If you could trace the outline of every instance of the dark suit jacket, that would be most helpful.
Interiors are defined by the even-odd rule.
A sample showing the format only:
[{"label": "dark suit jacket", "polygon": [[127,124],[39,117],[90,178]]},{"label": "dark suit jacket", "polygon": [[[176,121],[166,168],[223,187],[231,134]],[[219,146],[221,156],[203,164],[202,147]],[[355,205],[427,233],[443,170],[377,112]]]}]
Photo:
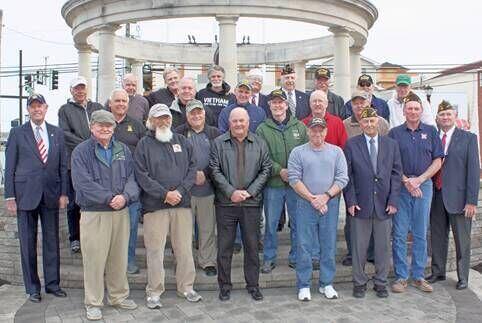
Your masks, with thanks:
[{"label": "dark suit jacket", "polygon": [[469,132],[455,128],[444,159],[442,169],[442,194],[444,205],[448,212],[453,214],[462,213],[466,203],[469,204],[477,205],[479,189],[479,155],[477,141],[477,136]]},{"label": "dark suit jacket", "polygon": [[60,195],[67,195],[67,158],[63,131],[59,128],[46,123],[49,141],[49,146],[47,162],[44,166],[39,153],[34,135],[30,122],[28,122],[20,126],[11,130],[9,136],[6,147],[5,188],[5,198],[15,197],[18,210],[32,210],[37,208],[43,196],[45,205],[49,208],[58,208],[58,203]]},{"label": "dark suit jacket", "polygon": [[402,164],[398,145],[396,141],[386,136],[378,136],[378,144],[377,173],[373,171],[365,136],[363,134],[350,138],[346,143],[345,148],[345,152],[348,168],[349,182],[344,190],[344,194],[347,206],[359,205],[360,210],[356,212],[355,216],[362,218],[367,218],[375,214],[380,219],[385,219],[389,217],[385,210],[388,204],[397,207],[401,186]]}]

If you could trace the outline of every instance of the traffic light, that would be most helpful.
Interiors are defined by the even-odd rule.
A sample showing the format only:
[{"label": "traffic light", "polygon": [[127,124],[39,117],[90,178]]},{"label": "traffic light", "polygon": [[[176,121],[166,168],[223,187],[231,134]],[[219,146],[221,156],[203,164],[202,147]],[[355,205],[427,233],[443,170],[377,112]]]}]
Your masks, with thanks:
[{"label": "traffic light", "polygon": [[58,89],[58,71],[56,70],[52,70],[52,74],[51,77],[52,75],[51,89],[54,90]]},{"label": "traffic light", "polygon": [[32,84],[32,76],[30,73],[29,75],[25,75],[24,78],[24,86],[31,86]]},{"label": "traffic light", "polygon": [[38,69],[36,72],[36,80],[37,84],[43,84],[43,73],[42,75]]}]

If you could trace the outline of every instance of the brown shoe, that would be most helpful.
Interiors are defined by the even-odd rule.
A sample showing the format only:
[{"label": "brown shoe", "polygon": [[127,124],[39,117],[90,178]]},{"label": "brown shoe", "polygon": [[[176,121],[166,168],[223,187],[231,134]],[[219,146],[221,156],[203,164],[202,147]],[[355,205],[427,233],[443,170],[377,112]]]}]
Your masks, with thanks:
[{"label": "brown shoe", "polygon": [[401,293],[405,292],[405,291],[407,287],[407,281],[402,279],[399,279],[391,286],[392,292],[397,293]]},{"label": "brown shoe", "polygon": [[422,291],[428,293],[433,292],[433,289],[431,285],[424,279],[421,279],[417,280],[413,280],[411,285]]}]

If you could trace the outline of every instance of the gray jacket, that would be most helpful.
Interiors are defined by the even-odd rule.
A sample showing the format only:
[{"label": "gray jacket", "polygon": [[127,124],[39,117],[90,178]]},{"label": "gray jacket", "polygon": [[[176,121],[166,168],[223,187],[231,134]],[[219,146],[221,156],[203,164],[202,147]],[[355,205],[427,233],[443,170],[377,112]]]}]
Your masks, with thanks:
[{"label": "gray jacket", "polygon": [[[134,155],[136,180],[141,188],[141,201],[144,211],[151,212],[162,209],[175,208],[190,208],[190,191],[195,182],[196,170],[196,162],[191,143],[182,135],[174,133],[170,142],[161,142],[156,139],[153,131],[149,131],[147,135],[138,142]],[[182,199],[180,203],[174,206],[164,203],[167,193],[173,190],[177,190],[182,195]]]},{"label": "gray jacket", "polygon": [[[229,131],[224,134],[216,138],[212,146],[210,161],[211,175],[216,188],[216,205],[223,206],[242,206],[257,207],[261,205],[262,199],[262,191],[271,174],[272,163],[269,154],[268,148],[264,140],[252,133],[248,133],[248,135],[244,141],[245,155],[245,166],[244,179],[243,183],[237,183],[237,162],[238,158],[236,144]],[[239,186],[248,191],[252,197],[240,203],[232,203],[231,196]]]},{"label": "gray jacket", "polygon": [[97,110],[103,109],[102,105],[88,100],[86,108],[85,108],[70,99],[65,104],[61,106],[58,112],[59,126],[64,132],[65,141],[69,167],[70,169],[70,161],[72,152],[77,145],[91,137],[90,124],[89,126],[91,115],[92,113]]}]

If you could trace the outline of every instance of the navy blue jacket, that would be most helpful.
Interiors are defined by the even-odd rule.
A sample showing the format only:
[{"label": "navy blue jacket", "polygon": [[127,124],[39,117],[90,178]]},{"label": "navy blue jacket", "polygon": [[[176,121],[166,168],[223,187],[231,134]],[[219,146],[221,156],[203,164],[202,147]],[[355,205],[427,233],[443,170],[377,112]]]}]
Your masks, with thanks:
[{"label": "navy blue jacket", "polygon": [[54,209],[58,207],[59,199],[61,195],[67,195],[67,155],[65,149],[65,144],[63,131],[59,128],[46,123],[49,140],[49,147],[48,156],[46,164],[42,162],[30,121],[19,127],[11,129],[6,146],[5,185],[5,189],[4,194],[5,198],[16,198],[17,209],[22,210],[32,210],[37,208],[43,197],[46,207]]},{"label": "navy blue jacket", "polygon": [[456,128],[451,138],[443,164],[441,169],[442,173],[442,192],[443,202],[445,207],[449,213],[456,214],[463,213],[464,204],[470,204],[477,205],[479,192],[479,155],[476,135],[472,133]]},{"label": "navy blue jacket", "polygon": [[122,193],[126,201],[126,206],[133,202],[138,200],[139,194],[139,188],[135,180],[133,159],[129,148],[124,144],[114,139],[112,143],[112,160],[110,164],[104,159],[99,151],[98,142],[92,137],[77,146],[72,153],[72,158],[71,162],[72,166],[72,181],[76,196],[76,202],[84,211],[113,211],[109,204],[113,197]]},{"label": "navy blue jacket", "polygon": [[[295,90],[296,102],[296,118],[301,121],[303,119],[310,115],[311,111],[309,103],[309,95],[307,95],[307,93],[297,90]],[[290,111],[289,108],[288,111]]]},{"label": "navy blue jacket", "polygon": [[266,119],[265,111],[261,108],[255,105],[249,103],[243,104],[234,103],[230,105],[223,109],[219,115],[218,128],[221,133],[226,133],[229,129],[229,117],[230,113],[234,108],[239,107],[243,107],[247,110],[249,117],[249,130],[254,133],[259,125]]},{"label": "navy blue jacket", "polygon": [[389,217],[385,210],[389,204],[398,208],[398,202],[401,186],[402,167],[400,153],[398,145],[396,141],[386,136],[378,136],[378,145],[377,172],[373,171],[365,136],[362,134],[351,138],[347,141],[344,149],[348,168],[349,182],[344,190],[344,195],[347,207],[358,205],[361,209],[355,213],[355,217],[368,218],[374,215],[378,218],[383,220]]},{"label": "navy blue jacket", "polygon": [[[371,104],[374,106],[377,111],[378,116],[382,117],[389,122],[390,122],[389,115],[390,117],[389,108],[387,103],[385,100],[378,98],[374,95],[372,95],[372,99]],[[345,109],[347,116],[348,117],[352,115],[352,109],[351,100],[348,100],[345,105]]]}]

